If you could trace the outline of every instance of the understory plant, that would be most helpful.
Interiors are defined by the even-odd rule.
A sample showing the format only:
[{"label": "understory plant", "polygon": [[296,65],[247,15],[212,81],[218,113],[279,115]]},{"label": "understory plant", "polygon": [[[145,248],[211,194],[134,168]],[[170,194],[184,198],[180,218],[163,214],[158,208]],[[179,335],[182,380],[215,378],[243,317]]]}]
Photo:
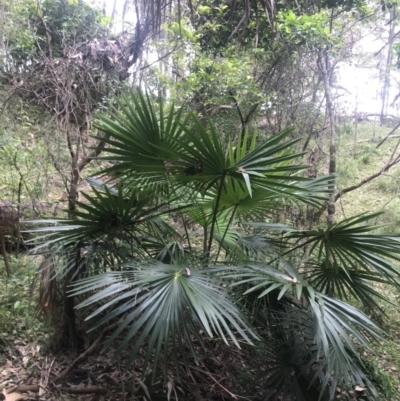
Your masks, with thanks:
[{"label": "understory plant", "polygon": [[143,360],[141,369],[144,377],[150,372],[154,379],[162,372],[165,378],[171,374],[171,367],[188,366],[188,360],[199,362],[199,352],[213,336],[233,347],[246,347],[252,355],[251,371],[257,372],[257,394],[244,394],[259,399],[307,400],[312,399],[347,399],[348,395],[377,401],[380,396],[363,363],[362,352],[383,335],[382,330],[362,312],[353,306],[355,302],[370,307],[378,307],[384,296],[376,287],[383,284],[398,286],[400,251],[399,236],[374,233],[376,227],[367,224],[375,215],[360,215],[320,229],[306,231],[276,223],[279,212],[290,205],[324,207],[329,177],[307,179],[301,174],[308,167],[296,162],[303,155],[294,151],[295,140],[290,138],[291,130],[284,130],[262,140],[254,133],[239,134],[236,141],[219,135],[211,121],[204,122],[171,105],[167,108],[138,91],[121,98],[111,117],[100,117],[96,124],[107,145],[107,151],[100,159],[104,168],[88,180],[92,187],[77,204],[74,219],[37,221],[36,238],[40,243],[36,248],[62,260],[57,277],[70,276],[72,284],[70,297],[86,297],[78,306],[91,311],[86,319],[93,321],[92,330],[113,322],[120,322],[104,346],[117,343],[115,358],[129,347],[129,365],[140,355]]}]

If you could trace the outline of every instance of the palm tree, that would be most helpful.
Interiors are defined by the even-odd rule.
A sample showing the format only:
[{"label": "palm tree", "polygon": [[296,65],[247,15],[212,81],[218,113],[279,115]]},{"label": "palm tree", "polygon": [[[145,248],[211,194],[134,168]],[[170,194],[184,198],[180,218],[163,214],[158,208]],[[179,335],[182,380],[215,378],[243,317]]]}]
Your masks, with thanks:
[{"label": "palm tree", "polygon": [[[111,118],[103,116],[97,122],[97,128],[106,134],[107,153],[100,158],[107,167],[98,172],[96,179],[89,179],[92,189],[77,206],[74,219],[45,221],[46,227],[35,228],[41,249],[64,257],[59,275],[73,271],[73,297],[88,296],[78,305],[92,310],[87,318],[94,320],[92,330],[112,321],[120,322],[105,346],[118,341],[115,359],[130,345],[129,365],[144,348],[143,376],[151,371],[154,379],[161,369],[165,377],[170,373],[171,360],[179,378],[179,365],[184,364],[188,370],[188,358],[198,362],[198,351],[213,335],[230,345],[249,344],[255,365],[263,364],[262,374],[256,378],[263,391],[263,399],[282,399],[305,400],[315,396],[332,400],[360,385],[366,398],[378,400],[378,392],[363,363],[361,350],[383,335],[383,331],[363,313],[347,302],[359,301],[366,306],[377,306],[376,299],[386,299],[372,287],[376,282],[398,286],[399,269],[395,263],[400,260],[399,237],[374,233],[374,227],[364,224],[376,215],[362,215],[316,231],[302,231],[280,224],[265,223],[289,203],[323,205],[329,177],[306,179],[300,174],[307,166],[294,163],[301,155],[292,150],[297,140],[289,139],[291,131],[285,130],[263,140],[246,132],[236,143],[220,137],[210,120],[205,128],[196,118],[171,105],[168,112],[162,103],[156,108],[151,99],[138,91],[121,99]],[[310,247],[309,258],[302,260],[303,247]]]}]

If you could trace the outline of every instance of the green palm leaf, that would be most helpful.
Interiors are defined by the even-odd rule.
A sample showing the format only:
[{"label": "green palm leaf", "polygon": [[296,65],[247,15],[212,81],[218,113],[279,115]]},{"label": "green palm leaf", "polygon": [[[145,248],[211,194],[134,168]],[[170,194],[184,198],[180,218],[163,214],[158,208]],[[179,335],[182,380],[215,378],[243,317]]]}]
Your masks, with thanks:
[{"label": "green palm leaf", "polygon": [[[227,276],[234,280],[233,286],[243,286],[247,288],[245,294],[257,291],[259,299],[275,292],[278,301],[285,296],[296,298],[305,301],[309,311],[309,322],[313,328],[313,343],[315,347],[315,359],[320,361],[326,371],[335,373],[333,377],[335,383],[342,382],[349,382],[349,373],[356,357],[362,365],[358,350],[359,346],[368,348],[372,339],[380,339],[383,333],[381,329],[359,310],[339,300],[331,298],[316,291],[297,271],[293,266],[286,262],[282,265],[284,272],[268,265],[258,264],[248,264],[243,267],[229,267],[234,271]],[[330,374],[322,388],[324,392],[327,385],[333,382]]]},{"label": "green palm leaf", "polygon": [[337,271],[341,270],[349,276],[351,271],[373,274],[398,286],[400,275],[400,269],[394,262],[400,262],[400,236],[391,234],[381,234],[373,233],[378,227],[364,224],[369,220],[377,217],[381,213],[369,214],[364,213],[328,227],[324,230],[298,231],[293,231],[287,234],[287,238],[292,238],[298,240],[298,245],[292,248],[291,252],[301,247],[309,246],[319,265]]},{"label": "green palm leaf", "polygon": [[[139,232],[141,236],[145,235],[149,236],[163,229],[166,233],[166,224],[159,220],[159,216],[178,211],[187,207],[189,205],[179,206],[171,206],[171,202],[157,203],[153,194],[144,191],[139,188],[125,192],[120,185],[116,193],[105,186],[103,193],[92,187],[93,195],[83,194],[87,202],[76,202],[79,209],[73,212],[77,220],[35,220],[30,223],[43,224],[47,226],[32,229],[28,232],[39,234],[34,240],[42,242],[35,249],[35,251],[61,242],[74,243],[92,241],[108,238],[117,238],[128,235],[134,238],[137,244],[140,240],[135,233]],[[170,233],[174,232],[171,228]]]},{"label": "green palm leaf", "polygon": [[333,288],[337,297],[343,300],[350,301],[353,299],[358,299],[367,307],[373,307],[380,309],[377,299],[390,303],[390,300],[381,292],[374,289],[373,285],[379,283],[392,285],[392,281],[374,272],[364,270],[360,269],[356,271],[347,269],[341,267],[337,268],[333,268],[329,266],[314,265],[310,262],[308,265],[309,273],[307,276],[310,284],[321,292],[323,292],[328,288]]},{"label": "green palm leaf", "polygon": [[119,103],[120,111],[115,110],[112,118],[101,116],[95,126],[107,136],[102,140],[109,145],[107,152],[111,155],[99,157],[100,159],[113,161],[114,166],[102,170],[102,174],[116,174],[127,180],[133,180],[137,183],[165,185],[165,168],[176,160],[170,155],[181,152],[180,143],[176,140],[182,136],[181,124],[186,125],[186,121],[183,117],[183,108],[176,111],[172,104],[168,113],[164,116],[164,107],[161,103],[158,113],[155,109],[149,95],[143,95],[139,90],[122,97]]},{"label": "green palm leaf", "polygon": [[[189,351],[196,358],[195,346],[204,344],[202,339],[216,335],[222,338],[226,343],[229,339],[239,346],[238,336],[251,344],[251,338],[256,338],[253,332],[245,322],[236,306],[229,301],[219,282],[212,279],[213,268],[198,269],[183,258],[171,264],[166,264],[153,260],[144,260],[138,263],[125,265],[126,272],[111,272],[79,281],[74,287],[73,295],[98,291],[78,306],[83,307],[104,301],[105,303],[87,318],[98,316],[105,310],[111,310],[93,326],[93,330],[113,319],[122,317],[122,323],[110,338],[107,345],[124,332],[124,337],[115,354],[116,358],[134,337],[135,341],[131,354],[129,365],[143,346],[147,348],[145,359],[145,366],[154,352],[154,368],[161,357],[165,370],[170,347],[178,367],[177,359]],[[205,333],[200,334],[199,328]]]}]

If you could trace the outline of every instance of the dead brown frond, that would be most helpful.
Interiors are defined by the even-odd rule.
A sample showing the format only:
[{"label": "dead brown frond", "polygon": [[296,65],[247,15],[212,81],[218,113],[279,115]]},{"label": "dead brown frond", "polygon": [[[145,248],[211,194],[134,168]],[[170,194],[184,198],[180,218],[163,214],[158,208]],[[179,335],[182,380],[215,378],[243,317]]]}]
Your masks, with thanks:
[{"label": "dead brown frond", "polygon": [[[41,278],[39,292],[39,298],[37,306],[36,316],[43,315],[46,321],[49,321],[56,313],[58,309],[57,298],[57,281],[55,276],[55,272],[54,265],[52,257],[47,257],[41,264],[39,268],[39,273],[41,273]],[[38,274],[35,278],[34,283],[37,280]]]}]

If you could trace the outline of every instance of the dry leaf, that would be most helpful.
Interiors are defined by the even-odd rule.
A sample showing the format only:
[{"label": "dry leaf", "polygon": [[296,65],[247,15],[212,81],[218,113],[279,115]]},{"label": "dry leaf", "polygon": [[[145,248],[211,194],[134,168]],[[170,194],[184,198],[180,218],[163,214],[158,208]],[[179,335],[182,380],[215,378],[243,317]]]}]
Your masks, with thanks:
[{"label": "dry leaf", "polygon": [[30,358],[29,356],[24,356],[22,362],[23,366],[26,368],[28,365]]},{"label": "dry leaf", "polygon": [[7,394],[6,390],[4,389],[2,393],[5,397],[4,401],[16,401],[21,400],[26,398],[26,396],[19,393],[13,393]]},{"label": "dry leaf", "polygon": [[168,381],[167,386],[167,400],[170,401],[170,398],[173,387],[173,385],[171,381]]}]

